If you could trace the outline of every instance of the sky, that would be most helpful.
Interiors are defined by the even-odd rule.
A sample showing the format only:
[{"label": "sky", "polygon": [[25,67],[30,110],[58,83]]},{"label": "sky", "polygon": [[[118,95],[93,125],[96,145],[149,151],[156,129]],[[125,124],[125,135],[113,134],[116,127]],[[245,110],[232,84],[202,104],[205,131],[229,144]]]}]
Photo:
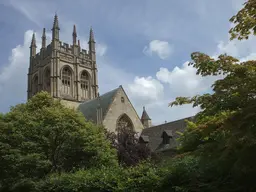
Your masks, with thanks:
[{"label": "sky", "polygon": [[60,40],[71,44],[73,24],[76,25],[78,36],[83,48],[87,48],[87,44],[90,26],[93,28],[96,41],[97,62],[99,74],[99,87],[100,95],[122,85],[140,117],[144,105],[148,113],[155,125],[194,115],[201,109],[187,105],[169,108],[167,104],[179,96],[191,96],[211,92],[211,84],[220,77],[208,77],[204,78],[196,74],[196,70],[188,65],[192,52],[200,51],[214,57],[222,53],[226,53],[242,60],[256,59],[256,38],[252,37],[247,41],[229,41],[228,31],[232,26],[229,20],[242,6],[244,0],[195,0],[191,1],[185,0],[132,0],[128,1],[120,0],[110,0],[106,1],[100,0],[78,0],[74,1],[66,0],[0,0],[0,112],[8,112],[10,107],[26,101],[27,93],[27,75],[29,63],[29,46],[31,41],[32,33],[36,33],[38,52],[40,47],[42,31],[45,26],[47,33],[47,42],[51,42],[51,30],[55,13],[58,14],[60,29]]}]

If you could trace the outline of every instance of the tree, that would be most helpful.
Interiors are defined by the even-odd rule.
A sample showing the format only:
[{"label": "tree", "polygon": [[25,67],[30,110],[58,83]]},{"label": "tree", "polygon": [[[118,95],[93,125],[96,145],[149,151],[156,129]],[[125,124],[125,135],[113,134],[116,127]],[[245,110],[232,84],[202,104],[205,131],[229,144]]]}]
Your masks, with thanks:
[{"label": "tree", "polygon": [[152,152],[151,152],[149,148],[146,144],[142,143],[139,142],[138,134],[134,131],[130,124],[124,121],[119,123],[117,129],[117,133],[108,132],[106,129],[106,132],[107,138],[111,141],[112,145],[117,151],[118,158],[119,162],[119,164],[126,166],[134,166],[141,162],[142,161],[152,158],[156,159],[156,155]]},{"label": "tree", "polygon": [[111,147],[110,142],[106,141],[103,130],[89,122],[86,122],[82,114],[71,109],[65,108],[60,102],[55,100],[45,92],[41,92],[32,98],[26,103],[12,107],[10,112],[2,116],[0,120],[0,162],[1,166],[0,183],[0,188],[17,188],[18,192],[23,187],[29,185],[31,188],[31,183],[35,183],[50,173],[54,173],[71,172],[80,169],[86,169],[94,167],[111,166],[117,165],[116,153]]},{"label": "tree", "polygon": [[[207,94],[195,96],[191,98],[181,97],[177,98],[174,102],[170,103],[171,106],[192,103],[194,107],[199,106],[203,110],[196,115],[196,120],[194,123],[190,122],[189,127],[185,132],[181,138],[182,144],[182,150],[187,151],[194,151],[194,154],[201,156],[202,164],[212,173],[210,178],[205,176],[204,180],[209,179],[217,181],[220,178],[225,178],[227,182],[232,182],[234,189],[246,191],[256,186],[252,180],[256,171],[256,156],[252,155],[256,149],[256,61],[249,61],[240,63],[237,59],[226,55],[220,55],[216,61],[205,54],[196,52],[191,55],[193,61],[189,64],[197,69],[197,74],[204,76],[223,74],[224,78],[216,81],[212,86],[213,90],[213,94]],[[225,184],[221,182],[215,185],[220,185]]]},{"label": "tree", "polygon": [[231,40],[237,38],[240,40],[244,39],[248,39],[250,34],[256,35],[256,11],[255,13],[256,5],[256,1],[254,0],[248,0],[244,3],[244,7],[235,15],[229,20],[235,24],[235,26],[234,27],[230,29],[229,33],[231,34]]}]

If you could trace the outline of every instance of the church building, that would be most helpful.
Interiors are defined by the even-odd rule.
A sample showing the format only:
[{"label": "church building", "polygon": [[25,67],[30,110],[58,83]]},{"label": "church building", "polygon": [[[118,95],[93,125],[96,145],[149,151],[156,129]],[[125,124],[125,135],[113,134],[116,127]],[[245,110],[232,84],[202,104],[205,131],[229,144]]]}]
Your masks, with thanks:
[{"label": "church building", "polygon": [[102,124],[108,130],[112,132],[116,132],[118,127],[122,125],[128,126],[140,133],[140,142],[147,143],[152,151],[162,151],[171,149],[177,146],[176,139],[178,136],[176,131],[182,130],[186,127],[185,119],[152,127],[151,120],[144,107],[141,118],[140,118],[121,85],[115,89],[99,96],[98,74],[94,34],[91,27],[88,42],[89,50],[81,49],[80,42],[77,38],[76,26],[74,25],[72,34],[74,42],[70,45],[61,41],[59,24],[57,15],[55,15],[52,29],[52,40],[50,44],[46,46],[46,31],[44,27],[42,37],[42,43],[40,51],[37,54],[37,48],[35,34],[33,34],[30,49],[30,62],[28,72],[28,77],[27,98],[29,99],[39,91],[46,91],[50,93],[53,98],[60,99],[62,103],[68,107],[80,110],[84,114],[85,118],[97,124]]},{"label": "church building", "polygon": [[89,46],[89,50],[81,49],[80,42],[77,38],[76,26],[74,25],[72,34],[73,38],[73,44],[71,45],[65,43],[60,40],[60,31],[58,17],[59,16],[55,15],[52,30],[52,40],[50,44],[46,46],[46,32],[45,28],[43,29],[42,40],[42,45],[40,50],[37,54],[35,34],[33,34],[30,49],[30,63],[28,73],[28,90],[27,88],[28,99],[40,91],[46,91],[50,93],[52,97],[61,99],[61,102],[65,105],[72,108],[79,109],[84,115],[87,120],[90,120],[97,124],[102,124],[110,131],[115,132],[119,123],[128,123],[136,132],[141,132],[144,126],[148,126],[147,120],[141,121],[137,113],[121,85],[119,87],[102,95],[98,94],[99,87],[98,82],[98,75],[94,34],[91,27],[88,44]]}]

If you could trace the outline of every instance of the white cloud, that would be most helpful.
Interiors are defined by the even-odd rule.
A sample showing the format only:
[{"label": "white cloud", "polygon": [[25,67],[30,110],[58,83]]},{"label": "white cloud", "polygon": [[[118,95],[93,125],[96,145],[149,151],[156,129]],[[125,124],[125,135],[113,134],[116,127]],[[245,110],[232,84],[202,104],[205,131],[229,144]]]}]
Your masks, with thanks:
[{"label": "white cloud", "polygon": [[160,68],[160,69],[156,74],[157,79],[164,83],[167,83],[172,93],[172,97],[183,96],[192,96],[194,95],[203,93],[211,91],[210,87],[215,80],[220,77],[203,77],[199,75],[196,75],[196,69],[191,66],[187,66],[189,62],[185,62],[181,67],[176,66],[172,71],[170,71],[166,68]]},{"label": "white cloud", "polygon": [[217,46],[217,50],[215,54],[214,54],[215,56],[218,55],[225,53],[232,56],[237,58],[241,61],[254,60],[256,60],[256,48],[255,46],[256,42],[256,38],[255,36],[251,36],[249,40],[241,40],[243,41],[235,40],[229,41],[225,43],[222,41],[219,42]]},{"label": "white cloud", "polygon": [[136,98],[144,101],[144,104],[147,103],[155,102],[159,100],[163,99],[164,92],[164,88],[163,86],[158,80],[154,79],[150,76],[148,77],[135,77],[134,81],[133,83],[128,85],[129,92],[131,93],[131,96],[136,96]]},{"label": "white cloud", "polygon": [[7,111],[10,106],[6,106],[6,104],[13,105],[15,105],[26,100],[27,75],[29,63],[29,47],[33,31],[29,30],[25,32],[23,45],[18,45],[13,49],[12,50],[12,54],[9,59],[9,63],[4,66],[0,70],[0,96],[1,94],[0,106],[4,108],[0,109],[3,111]]},{"label": "white cloud", "polygon": [[151,56],[152,56],[154,52],[156,54],[160,57],[159,58],[163,59],[163,60],[168,58],[172,53],[173,51],[173,47],[168,42],[164,41],[156,40],[154,40],[150,42],[149,45],[144,47],[143,52],[145,54]]}]

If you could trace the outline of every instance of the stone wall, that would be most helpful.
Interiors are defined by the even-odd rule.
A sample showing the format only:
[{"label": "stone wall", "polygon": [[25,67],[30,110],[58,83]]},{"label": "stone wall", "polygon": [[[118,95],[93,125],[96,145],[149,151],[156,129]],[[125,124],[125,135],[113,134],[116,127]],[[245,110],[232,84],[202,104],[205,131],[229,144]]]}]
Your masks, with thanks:
[{"label": "stone wall", "polygon": [[[103,121],[103,124],[109,131],[114,132],[116,131],[117,120],[124,114],[126,114],[131,120],[133,124],[135,131],[140,133],[144,127],[143,126],[138,115],[128,98],[123,89],[123,88],[119,87],[121,88],[118,90],[113,102],[110,106],[110,107]],[[121,101],[123,100],[124,102]]]}]

